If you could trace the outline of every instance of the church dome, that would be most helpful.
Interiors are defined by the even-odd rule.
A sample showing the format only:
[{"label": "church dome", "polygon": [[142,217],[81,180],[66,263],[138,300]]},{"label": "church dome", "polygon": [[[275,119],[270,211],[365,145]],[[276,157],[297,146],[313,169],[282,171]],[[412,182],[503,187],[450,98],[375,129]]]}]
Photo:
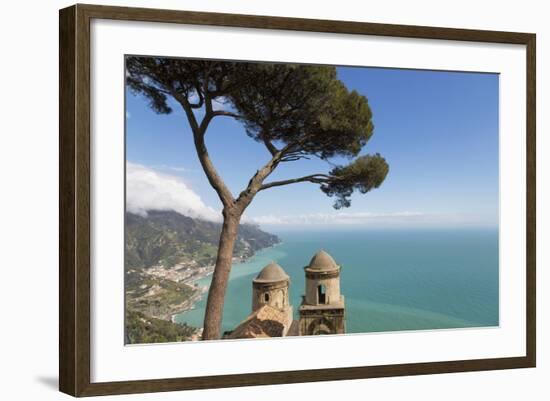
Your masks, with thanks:
[{"label": "church dome", "polygon": [[285,280],[289,280],[289,276],[286,273],[281,266],[274,262],[272,262],[266,266],[262,269],[258,275],[254,280],[254,282],[264,283],[269,282],[277,282]]},{"label": "church dome", "polygon": [[310,270],[321,271],[330,271],[334,270],[338,268],[338,266],[332,257],[328,253],[323,250],[319,250],[313,257],[310,262],[310,264],[306,267]]}]

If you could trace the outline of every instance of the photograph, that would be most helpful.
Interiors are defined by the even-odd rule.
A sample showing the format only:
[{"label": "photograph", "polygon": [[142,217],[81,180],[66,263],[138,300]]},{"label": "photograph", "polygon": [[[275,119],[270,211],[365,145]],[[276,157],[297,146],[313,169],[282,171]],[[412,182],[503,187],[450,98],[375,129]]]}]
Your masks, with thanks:
[{"label": "photograph", "polygon": [[340,335],[423,330],[458,330],[499,327],[499,73],[387,68],[376,66],[328,65],[186,58],[151,55],[126,55],[124,59],[125,88],[125,180],[124,253],[125,345],[215,340],[231,340],[322,335]]}]

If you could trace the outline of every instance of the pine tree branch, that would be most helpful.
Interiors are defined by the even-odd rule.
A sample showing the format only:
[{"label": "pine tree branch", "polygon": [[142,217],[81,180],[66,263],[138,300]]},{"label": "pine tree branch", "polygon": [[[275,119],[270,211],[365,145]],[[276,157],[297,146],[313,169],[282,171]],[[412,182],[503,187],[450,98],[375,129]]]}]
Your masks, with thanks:
[{"label": "pine tree branch", "polygon": [[[216,192],[225,208],[226,207],[232,206],[235,201],[231,192],[217,171],[209,155],[204,139],[205,133],[209,123],[212,118],[212,113],[207,113],[199,126],[189,103],[186,97],[179,95],[173,95],[181,104],[186,114],[192,129],[193,137],[197,155],[209,182]],[[210,99],[206,99],[207,103]]]},{"label": "pine tree branch", "polygon": [[336,178],[325,174],[313,174],[310,175],[292,179],[277,181],[270,182],[262,185],[259,190],[264,190],[269,188],[287,185],[296,183],[307,182],[320,184],[329,182]]},{"label": "pine tree branch", "polygon": [[224,116],[231,117],[236,119],[240,119],[243,118],[242,116],[236,113],[231,112],[222,110],[212,111],[213,117],[220,116]]},{"label": "pine tree branch", "polygon": [[264,144],[272,156],[275,156],[279,150],[275,147],[271,141],[264,135],[262,135],[262,140]]}]

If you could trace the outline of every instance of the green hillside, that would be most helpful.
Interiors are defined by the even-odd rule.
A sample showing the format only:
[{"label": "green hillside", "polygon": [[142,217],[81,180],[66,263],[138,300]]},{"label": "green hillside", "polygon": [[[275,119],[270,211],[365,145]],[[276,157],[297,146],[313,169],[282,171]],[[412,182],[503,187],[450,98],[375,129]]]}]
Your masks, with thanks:
[{"label": "green hillside", "polygon": [[148,317],[142,313],[134,311],[128,311],[126,315],[126,344],[154,343],[186,341],[196,333],[196,329],[183,324],[173,323],[169,321]]},{"label": "green hillside", "polygon": [[[146,217],[126,212],[126,234],[125,267],[129,268],[138,269],[158,264],[168,268],[176,264],[194,261],[199,266],[210,265],[214,263],[222,224],[188,217],[172,211],[149,211]],[[244,258],[252,256],[257,250],[274,245],[279,242],[278,237],[260,230],[257,226],[246,224],[241,224],[235,248],[235,256]]]}]

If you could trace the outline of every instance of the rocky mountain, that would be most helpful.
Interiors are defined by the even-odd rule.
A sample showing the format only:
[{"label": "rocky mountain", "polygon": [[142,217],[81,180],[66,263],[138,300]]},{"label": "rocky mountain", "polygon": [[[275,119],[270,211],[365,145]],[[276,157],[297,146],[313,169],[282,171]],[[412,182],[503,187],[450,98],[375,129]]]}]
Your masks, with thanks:
[{"label": "rocky mountain", "polygon": [[[125,269],[140,269],[156,265],[160,265],[169,268],[179,263],[201,266],[212,265],[215,261],[216,253],[222,224],[189,217],[172,211],[149,211],[146,217],[127,212],[125,228]],[[257,250],[271,246],[280,242],[278,237],[263,231],[258,227],[250,224],[241,224],[235,248],[234,257],[246,258],[252,256]]]}]

